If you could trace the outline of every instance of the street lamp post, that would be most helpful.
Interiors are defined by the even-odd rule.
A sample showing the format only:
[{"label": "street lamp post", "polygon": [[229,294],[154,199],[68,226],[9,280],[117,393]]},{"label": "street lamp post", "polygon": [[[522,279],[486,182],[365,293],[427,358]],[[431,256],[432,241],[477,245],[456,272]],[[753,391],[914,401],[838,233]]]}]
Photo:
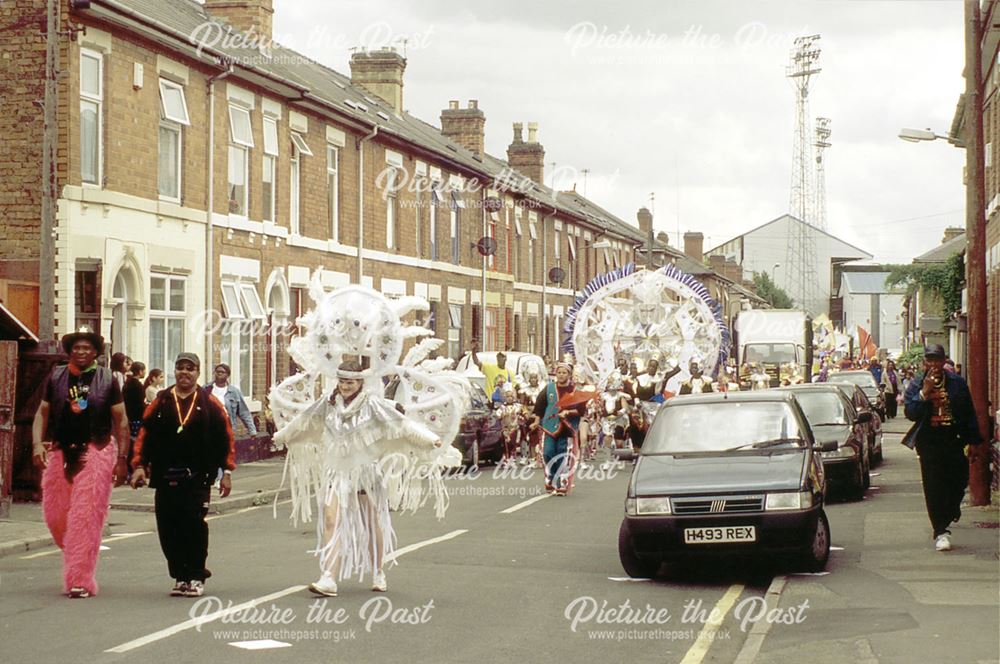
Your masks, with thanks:
[{"label": "street lamp post", "polygon": [[771,278],[772,284],[776,285],[775,276],[775,270],[780,267],[781,267],[781,264],[774,264],[771,269]]},{"label": "street lamp post", "polygon": [[[981,20],[978,0],[965,0],[965,71],[964,136],[943,136],[929,130],[901,129],[899,138],[913,142],[943,139],[955,146],[966,149],[966,283],[968,299],[967,315],[968,329],[966,374],[976,414],[979,432],[984,441],[990,441],[988,402],[989,378],[988,372],[987,323],[985,265],[985,188],[983,154],[983,121],[981,63]],[[969,491],[971,506],[990,505],[990,474],[988,454],[980,453],[970,457]]]}]

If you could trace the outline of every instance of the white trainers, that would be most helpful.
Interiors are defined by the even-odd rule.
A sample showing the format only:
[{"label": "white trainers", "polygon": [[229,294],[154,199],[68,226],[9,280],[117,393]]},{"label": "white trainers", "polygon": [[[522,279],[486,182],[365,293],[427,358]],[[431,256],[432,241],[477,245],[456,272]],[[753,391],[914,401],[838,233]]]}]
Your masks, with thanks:
[{"label": "white trainers", "polygon": [[184,595],[186,597],[201,597],[204,593],[204,582],[200,580],[193,580],[189,583]]},{"label": "white trainers", "polygon": [[315,594],[329,597],[333,597],[337,596],[338,590],[337,585],[329,571],[324,571],[320,579],[308,586],[308,589]]},{"label": "white trainers", "polygon": [[936,551],[940,552],[949,551],[953,548],[948,534],[942,534],[937,537],[935,543],[935,547]]},{"label": "white trainers", "polygon": [[383,571],[377,571],[373,576],[373,581],[372,590],[376,592],[387,592],[387,583],[385,575]]},{"label": "white trainers", "polygon": [[170,592],[170,596],[178,597],[185,596],[189,589],[189,582],[181,581],[177,580]]}]

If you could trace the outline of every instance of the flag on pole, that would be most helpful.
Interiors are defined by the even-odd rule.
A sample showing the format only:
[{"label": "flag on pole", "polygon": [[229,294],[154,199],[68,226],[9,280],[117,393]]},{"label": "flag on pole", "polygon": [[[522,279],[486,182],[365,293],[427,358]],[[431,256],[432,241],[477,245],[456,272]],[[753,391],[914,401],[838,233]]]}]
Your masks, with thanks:
[{"label": "flag on pole", "polygon": [[857,326],[858,338],[859,358],[869,360],[877,356],[877,348],[869,332],[859,325]]}]

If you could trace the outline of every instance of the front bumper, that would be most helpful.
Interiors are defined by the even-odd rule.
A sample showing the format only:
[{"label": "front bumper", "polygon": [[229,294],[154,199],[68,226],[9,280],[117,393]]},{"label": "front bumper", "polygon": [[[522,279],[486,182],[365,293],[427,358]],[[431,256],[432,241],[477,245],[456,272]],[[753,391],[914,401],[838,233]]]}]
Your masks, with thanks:
[{"label": "front bumper", "polygon": [[[798,553],[811,541],[822,506],[815,506],[807,510],[781,511],[743,514],[707,515],[687,515],[625,516],[625,523],[634,553],[641,558],[664,559],[740,554],[754,555],[765,554]],[[703,527],[733,527],[754,525],[756,532],[756,542],[738,542],[703,544],[688,544],[684,542],[684,529]]]}]

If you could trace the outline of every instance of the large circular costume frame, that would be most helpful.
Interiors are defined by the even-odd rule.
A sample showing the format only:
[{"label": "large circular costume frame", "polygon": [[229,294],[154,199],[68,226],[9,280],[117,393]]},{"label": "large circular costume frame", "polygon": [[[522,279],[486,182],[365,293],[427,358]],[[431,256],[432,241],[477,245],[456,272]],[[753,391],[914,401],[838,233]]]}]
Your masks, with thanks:
[{"label": "large circular costume frame", "polygon": [[567,336],[563,349],[575,357],[578,369],[586,379],[598,385],[604,385],[616,367],[618,357],[639,358],[645,362],[652,359],[671,366],[680,366],[682,379],[687,377],[689,361],[698,361],[707,375],[715,376],[728,356],[730,333],[722,318],[721,307],[698,280],[670,264],[655,271],[636,268],[633,263],[620,269],[600,275],[590,282],[579,296],[568,314],[564,330]]}]

